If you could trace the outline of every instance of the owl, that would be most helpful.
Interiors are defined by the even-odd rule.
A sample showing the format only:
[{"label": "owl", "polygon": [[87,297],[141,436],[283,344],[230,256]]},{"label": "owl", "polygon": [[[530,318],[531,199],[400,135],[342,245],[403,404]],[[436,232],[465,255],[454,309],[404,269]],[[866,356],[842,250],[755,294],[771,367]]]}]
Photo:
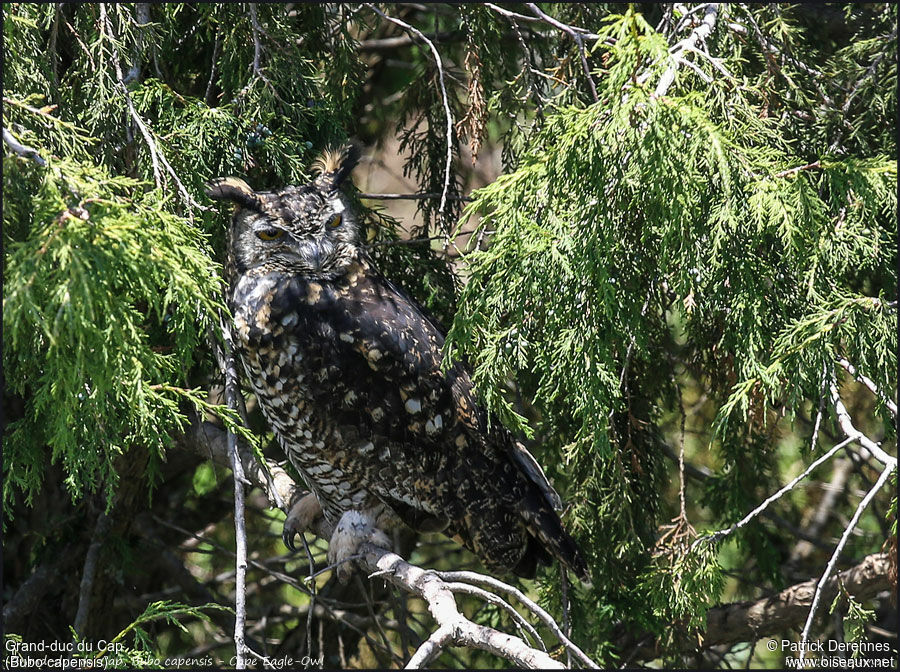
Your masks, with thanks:
[{"label": "owl", "polygon": [[539,564],[548,564],[555,558],[584,581],[590,580],[583,556],[557,516],[562,503],[535,459],[480,403],[463,361],[442,367],[443,329],[418,303],[380,274],[366,251],[349,198],[340,190],[358,159],[358,151],[350,148],[324,155],[317,178],[307,184],[258,193],[237,177],[221,178],[207,184],[207,195],[236,205],[230,225],[227,271],[235,347],[260,407],[279,444],[311,492],[292,507],[285,524],[285,543],[293,549],[293,538],[321,515],[317,529],[330,532],[329,557],[343,579],[349,574],[347,560],[363,541],[390,548],[387,532],[404,525],[421,532],[441,531],[478,555],[489,569],[532,579]]}]

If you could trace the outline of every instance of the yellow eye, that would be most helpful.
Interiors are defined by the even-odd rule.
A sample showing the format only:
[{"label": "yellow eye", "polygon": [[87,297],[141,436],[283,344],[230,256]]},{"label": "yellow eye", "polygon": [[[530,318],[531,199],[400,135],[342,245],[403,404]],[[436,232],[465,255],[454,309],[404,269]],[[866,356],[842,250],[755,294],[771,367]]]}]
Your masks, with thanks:
[{"label": "yellow eye", "polygon": [[274,228],[263,229],[256,232],[256,234],[261,240],[269,241],[277,239],[283,236],[285,232],[283,229],[276,228],[272,227]]},{"label": "yellow eye", "polygon": [[329,226],[332,228],[335,228],[341,224],[342,220],[342,214],[335,214],[329,222]]}]

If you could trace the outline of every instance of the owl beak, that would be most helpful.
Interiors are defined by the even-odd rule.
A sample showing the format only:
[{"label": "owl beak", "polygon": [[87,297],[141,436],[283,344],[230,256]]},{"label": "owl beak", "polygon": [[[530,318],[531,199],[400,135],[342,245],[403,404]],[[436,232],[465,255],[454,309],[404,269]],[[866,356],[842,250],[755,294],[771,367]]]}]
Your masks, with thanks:
[{"label": "owl beak", "polygon": [[312,241],[310,242],[302,242],[298,245],[297,254],[311,270],[319,271],[322,265],[321,249],[319,245]]}]

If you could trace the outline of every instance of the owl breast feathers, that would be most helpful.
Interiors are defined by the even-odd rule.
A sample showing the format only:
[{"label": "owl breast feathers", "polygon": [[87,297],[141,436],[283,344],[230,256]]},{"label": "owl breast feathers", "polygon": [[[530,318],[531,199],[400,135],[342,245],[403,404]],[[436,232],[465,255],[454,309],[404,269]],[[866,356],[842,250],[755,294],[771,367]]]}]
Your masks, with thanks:
[{"label": "owl breast feathers", "polygon": [[402,523],[419,531],[443,531],[477,554],[491,568],[533,578],[538,564],[548,564],[554,556],[586,582],[589,577],[584,559],[556,513],[560,501],[533,457],[478,403],[469,374],[460,362],[442,370],[443,331],[416,302],[379,274],[357,241],[356,225],[347,198],[337,190],[356,159],[346,152],[309,185],[259,193],[232,177],[211,184],[210,196],[231,200],[238,206],[231,225],[228,270],[236,347],[265,416],[288,457],[318,499],[327,522],[334,528],[343,514],[354,509],[370,515],[383,530]]}]

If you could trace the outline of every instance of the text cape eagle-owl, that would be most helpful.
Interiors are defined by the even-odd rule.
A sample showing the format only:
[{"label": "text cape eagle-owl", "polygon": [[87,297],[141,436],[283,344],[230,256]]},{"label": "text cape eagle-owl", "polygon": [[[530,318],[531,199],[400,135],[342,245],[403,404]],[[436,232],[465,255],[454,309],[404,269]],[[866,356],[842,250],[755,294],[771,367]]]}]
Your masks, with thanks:
[{"label": "text cape eagle-owl", "polygon": [[443,332],[417,303],[380,275],[359,244],[356,220],[339,187],[357,161],[353,150],[326,158],[320,176],[309,184],[256,193],[242,180],[227,177],[208,184],[210,198],[230,200],[237,205],[231,224],[227,269],[236,348],[263,412],[285,452],[315,497],[300,501],[286,521],[286,542],[293,548],[293,538],[320,510],[330,530],[329,561],[338,563],[353,554],[362,540],[388,547],[386,531],[401,523],[420,531],[443,531],[477,554],[489,568],[534,578],[537,563],[548,564],[552,554],[584,581],[589,581],[585,560],[556,515],[561,502],[533,457],[496,420],[489,425],[486,411],[478,403],[469,374],[460,363],[441,371]]}]

